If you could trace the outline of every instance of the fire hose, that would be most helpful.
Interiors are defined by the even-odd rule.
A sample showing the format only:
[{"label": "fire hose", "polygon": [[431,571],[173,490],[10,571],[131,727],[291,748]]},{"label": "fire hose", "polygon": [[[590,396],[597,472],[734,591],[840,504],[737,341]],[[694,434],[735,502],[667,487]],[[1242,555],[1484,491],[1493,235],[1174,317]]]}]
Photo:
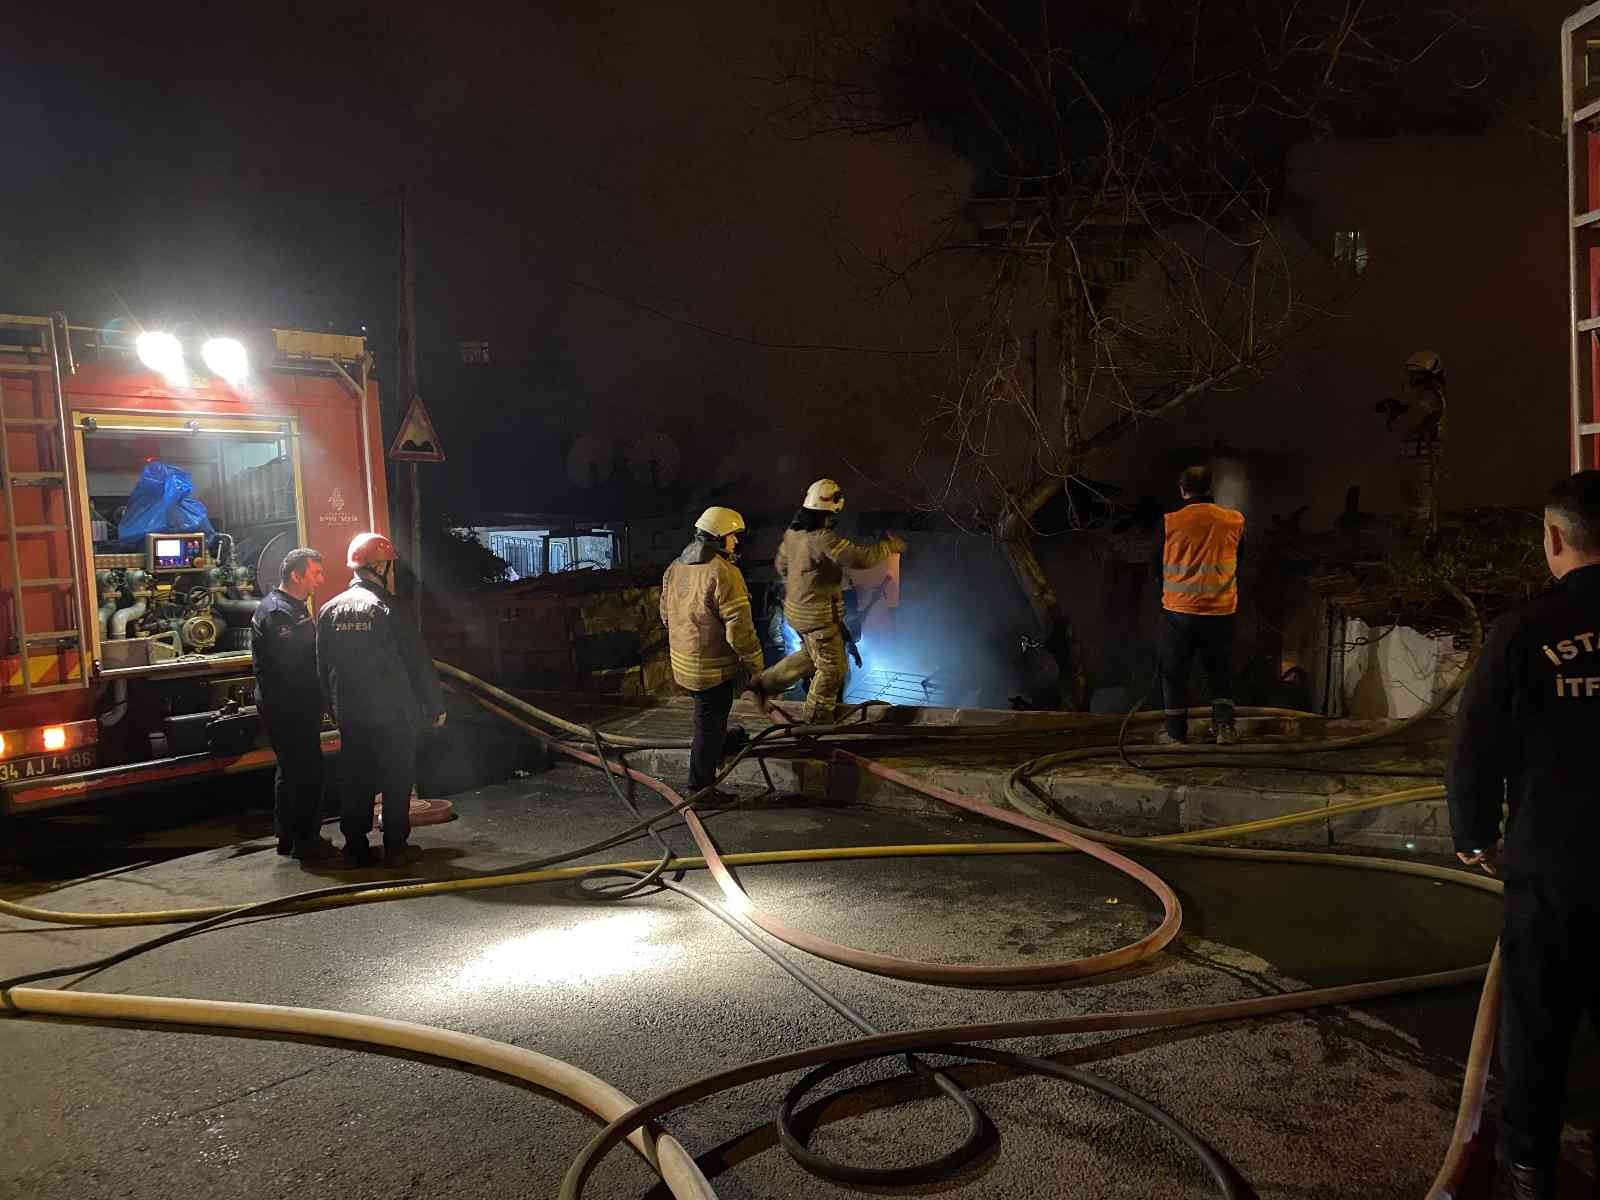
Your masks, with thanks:
[{"label": "fire hose", "polygon": [[[1023,817],[929,785],[847,751],[833,751],[834,757],[991,819],[1005,821],[1058,840],[1058,846],[1029,843],[984,847],[869,847],[824,851],[720,856],[694,809],[648,776],[553,740],[557,750],[652,786],[674,806],[644,826],[678,814],[688,822],[704,854],[698,859],[672,859],[672,868],[709,867],[733,910],[780,939],[832,960],[899,977],[944,982],[1026,982],[1028,970],[1045,972],[1035,979],[1077,978],[1098,970],[1108,970],[1154,954],[1176,934],[1182,908],[1159,878],[1108,848],[1120,842],[1111,835],[1062,826],[1057,818]],[[919,963],[844,947],[793,928],[758,909],[726,870],[739,863],[868,857],[901,854],[1019,852],[1024,846],[1031,852],[1087,852],[1123,870],[1121,863],[1162,902],[1164,917],[1157,930],[1127,947],[1089,959],[1016,968]],[[619,1141],[643,1130],[653,1116],[728,1086],[781,1072],[887,1054],[968,1045],[971,1041],[1096,1030],[1168,1027],[1230,1020],[1459,984],[1483,975],[1481,967],[1394,980],[1310,990],[1195,1009],[1050,1018],[875,1035],[811,1049],[722,1072],[641,1105],[614,1119],[570,1169],[562,1194],[576,1197],[599,1155]],[[1264,827],[1261,822],[1152,840],[1134,839],[1138,847],[1162,852],[1317,863],[1418,875],[1494,891],[1499,885],[1460,872],[1395,861],[1339,855],[1189,846],[1188,841],[1237,837]],[[532,868],[524,867],[446,882],[407,881],[321,890],[347,893],[283,898],[283,911],[308,911],[337,904],[365,903],[554,878],[578,878],[598,871],[595,867]],[[548,741],[550,727],[572,734],[589,732],[449,667],[445,672],[468,686],[481,704]],[[197,908],[133,914],[67,914],[26,906],[0,903],[0,910],[32,919],[78,924],[114,924],[200,921],[242,911],[236,908]],[[64,993],[14,986],[5,995],[17,1011],[52,1011]],[[1450,1155],[1459,1160],[1476,1114],[1465,1097]],[[1478,1066],[1487,1068],[1487,1054],[1477,1053],[1492,1040],[1492,1024],[1487,1035],[1474,1037],[1474,1061],[1469,1064],[1469,1084]],[[1357,803],[1365,807],[1423,799],[1413,790]],[[660,742],[605,736],[604,743],[615,748],[659,747]],[[1299,820],[1326,819],[1335,809],[1324,808],[1298,817],[1273,818],[1271,827]],[[1450,1196],[1449,1157],[1431,1196]],[[140,998],[106,997],[99,1015]],[[1019,769],[1008,782],[1008,792],[1022,787],[1029,771]],[[660,863],[613,864],[616,869],[649,870]],[[825,732],[807,730],[810,740],[824,740]],[[600,844],[619,844],[625,837],[618,835]],[[1053,764],[1071,759],[1047,755]],[[1284,747],[1261,748],[1263,756]],[[1027,765],[1038,770],[1043,759]]]}]

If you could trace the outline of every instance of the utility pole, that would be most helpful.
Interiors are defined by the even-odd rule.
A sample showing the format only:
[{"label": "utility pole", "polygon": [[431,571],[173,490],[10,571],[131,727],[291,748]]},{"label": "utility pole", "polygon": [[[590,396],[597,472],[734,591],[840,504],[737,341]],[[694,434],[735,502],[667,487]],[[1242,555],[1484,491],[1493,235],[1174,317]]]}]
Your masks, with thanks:
[{"label": "utility pole", "polygon": [[[403,184],[400,193],[400,269],[397,332],[397,359],[398,391],[401,404],[401,421],[405,420],[417,395],[415,340],[415,299],[414,270],[405,189]],[[422,591],[423,575],[422,552],[422,508],[417,461],[407,463],[409,486],[405,492],[406,499],[404,507],[410,518],[408,555],[412,573],[414,617],[419,630],[422,624]]]}]

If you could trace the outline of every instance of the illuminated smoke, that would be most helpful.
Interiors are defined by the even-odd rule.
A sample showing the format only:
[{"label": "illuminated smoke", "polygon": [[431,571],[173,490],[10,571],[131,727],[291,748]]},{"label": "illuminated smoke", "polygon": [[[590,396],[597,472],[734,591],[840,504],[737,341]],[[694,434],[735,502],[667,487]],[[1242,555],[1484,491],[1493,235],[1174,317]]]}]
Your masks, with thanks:
[{"label": "illuminated smoke", "polygon": [[1248,473],[1246,465],[1237,459],[1223,458],[1213,461],[1213,494],[1218,505],[1244,513],[1249,518],[1250,491]]}]

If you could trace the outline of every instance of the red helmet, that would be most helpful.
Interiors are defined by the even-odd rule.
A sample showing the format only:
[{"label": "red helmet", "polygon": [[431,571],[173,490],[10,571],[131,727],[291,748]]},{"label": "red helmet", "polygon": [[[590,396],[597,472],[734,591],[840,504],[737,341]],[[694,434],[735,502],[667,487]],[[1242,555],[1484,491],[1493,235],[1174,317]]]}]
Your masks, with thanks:
[{"label": "red helmet", "polygon": [[388,537],[380,533],[372,532],[364,532],[357,535],[349,545],[347,556],[347,567],[352,568],[375,566],[380,563],[395,561],[398,556],[394,545]]}]

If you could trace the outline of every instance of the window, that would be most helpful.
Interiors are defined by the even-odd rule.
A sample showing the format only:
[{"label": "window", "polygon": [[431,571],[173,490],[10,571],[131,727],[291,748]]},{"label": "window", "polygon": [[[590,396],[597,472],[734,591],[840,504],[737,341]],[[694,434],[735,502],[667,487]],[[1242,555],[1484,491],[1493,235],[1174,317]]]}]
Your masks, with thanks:
[{"label": "window", "polygon": [[1368,247],[1362,230],[1337,230],[1334,235],[1333,257],[1336,264],[1349,270],[1358,275],[1364,274],[1368,264]]},{"label": "window", "polygon": [[594,529],[577,532],[567,530],[526,529],[489,531],[477,534],[480,542],[506,562],[510,568],[512,580],[528,579],[546,574],[588,569],[613,569],[617,564],[616,534],[610,530]]}]

